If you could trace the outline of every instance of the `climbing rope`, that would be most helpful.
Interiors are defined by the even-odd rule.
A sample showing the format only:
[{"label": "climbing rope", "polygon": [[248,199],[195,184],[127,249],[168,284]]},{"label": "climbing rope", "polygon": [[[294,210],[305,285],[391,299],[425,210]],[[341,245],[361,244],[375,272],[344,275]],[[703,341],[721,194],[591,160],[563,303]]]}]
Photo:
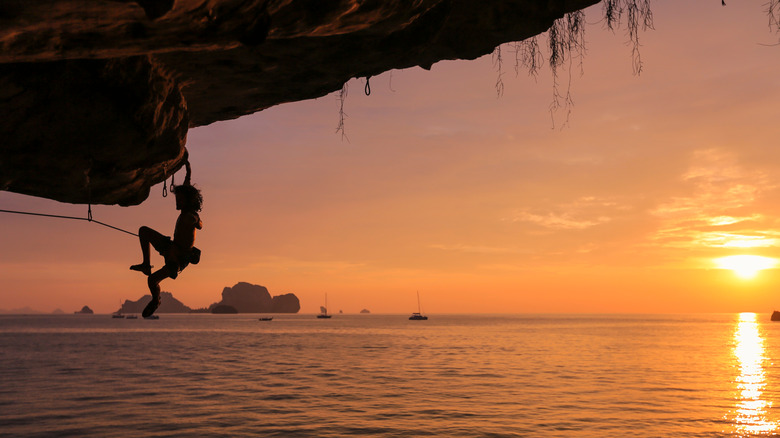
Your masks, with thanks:
[{"label": "climbing rope", "polygon": [[[91,187],[89,173],[88,171],[85,175],[87,192],[88,203],[87,218],[82,217],[58,215],[23,211],[0,209],[0,212],[5,213],[28,215],[35,216],[56,218],[76,220],[81,220],[94,223],[125,233],[138,237],[137,234],[109,224],[96,220],[93,217],[91,206]],[[92,163],[90,159],[90,170],[92,166]]]},{"label": "climbing rope", "polygon": [[88,211],[88,217],[84,218],[84,217],[69,216],[49,214],[40,213],[9,210],[0,209],[0,212],[5,213],[19,214],[26,215],[46,217],[86,221],[94,223],[119,231],[132,235],[137,237],[138,235],[129,231],[110,225],[100,221],[93,219],[91,213],[91,205]]},{"label": "climbing rope", "polygon": [[[85,173],[88,203],[87,217],[68,216],[33,212],[0,209],[0,213],[6,213],[55,218],[75,220],[80,220],[98,224],[133,236],[138,236],[138,234],[94,219],[91,208],[91,188],[89,172]],[[163,188],[163,197],[167,197],[168,192],[167,183],[167,169],[164,164],[164,172],[165,176]],[[185,164],[187,170],[187,174],[185,180],[185,184],[189,184],[190,174],[191,173],[189,161],[186,159]],[[174,174],[171,175],[171,187],[170,191],[174,192]],[[92,166],[90,159],[90,170]]]},{"label": "climbing rope", "polygon": [[370,76],[367,76],[366,79],[366,84],[364,90],[366,96],[369,96],[371,92],[370,83],[369,84]]}]

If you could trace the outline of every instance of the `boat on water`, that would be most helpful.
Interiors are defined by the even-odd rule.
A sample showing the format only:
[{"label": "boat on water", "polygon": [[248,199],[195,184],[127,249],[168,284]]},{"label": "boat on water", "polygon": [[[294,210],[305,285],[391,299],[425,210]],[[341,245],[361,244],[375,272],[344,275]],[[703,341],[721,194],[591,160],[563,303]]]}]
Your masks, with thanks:
[{"label": "boat on water", "polygon": [[261,317],[260,316],[259,321],[269,321],[273,320],[273,317]]},{"label": "boat on water", "polygon": [[332,315],[328,314],[327,305],[328,305],[327,294],[325,296],[325,306],[321,306],[320,309],[321,309],[321,313],[317,315],[317,318],[322,319],[328,319],[332,317]]},{"label": "boat on water", "polygon": [[120,307],[117,311],[112,314],[112,318],[125,318],[125,316],[122,312],[122,303],[120,299]]},{"label": "boat on water", "polygon": [[124,317],[127,319],[138,319],[138,316],[136,315],[128,315]]},{"label": "boat on water", "polygon": [[428,320],[427,316],[422,314],[421,309],[419,293],[419,291],[417,292],[418,308],[418,312],[414,312],[409,318],[409,320]]},{"label": "boat on water", "polygon": [[145,319],[158,320],[160,316],[152,314],[154,315],[147,316],[142,317]]}]

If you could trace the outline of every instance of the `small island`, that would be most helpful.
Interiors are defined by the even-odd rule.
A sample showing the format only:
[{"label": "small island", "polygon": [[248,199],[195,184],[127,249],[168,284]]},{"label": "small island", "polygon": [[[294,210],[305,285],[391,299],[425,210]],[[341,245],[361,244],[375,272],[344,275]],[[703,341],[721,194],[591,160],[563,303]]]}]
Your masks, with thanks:
[{"label": "small island", "polygon": [[213,304],[208,308],[213,312],[219,306],[227,306],[236,309],[237,313],[297,313],[300,309],[300,303],[298,297],[291,293],[275,296],[271,296],[266,287],[245,282],[240,282],[232,287],[225,287],[222,292],[222,301]]},{"label": "small island", "polygon": [[[225,287],[222,292],[220,301],[204,308],[192,309],[181,302],[169,292],[160,292],[161,304],[156,313],[206,313],[221,314],[244,313],[297,313],[300,309],[299,299],[292,292],[272,297],[265,287],[244,282],[240,282],[232,287]],[[135,301],[126,300],[116,313],[123,314],[134,314],[141,313],[144,308],[151,300],[151,295],[147,294]]]},{"label": "small island", "polygon": [[83,306],[81,310],[73,312],[75,313],[73,314],[94,314],[93,310],[88,307],[87,305]]}]

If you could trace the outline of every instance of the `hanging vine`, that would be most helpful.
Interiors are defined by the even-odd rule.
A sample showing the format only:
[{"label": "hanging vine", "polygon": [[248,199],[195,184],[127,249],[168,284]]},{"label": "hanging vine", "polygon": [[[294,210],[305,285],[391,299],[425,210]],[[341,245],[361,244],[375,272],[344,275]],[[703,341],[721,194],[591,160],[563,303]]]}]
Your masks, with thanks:
[{"label": "hanging vine", "polygon": [[[581,10],[569,13],[554,21],[546,33],[547,64],[551,70],[552,82],[552,101],[549,108],[554,129],[557,116],[562,110],[566,115],[562,126],[567,126],[574,102],[572,95],[572,73],[576,63],[580,75],[584,75],[584,59],[586,52],[585,29],[585,12]],[[653,28],[653,16],[650,6],[651,0],[603,0],[602,5],[604,26],[612,32],[619,30],[625,18],[626,35],[631,49],[632,70],[635,75],[640,75],[643,69],[641,54],[640,32]],[[541,34],[511,44],[515,51],[515,69],[516,77],[523,68],[536,80],[540,69],[546,62],[540,42]],[[498,98],[504,95],[504,90],[502,45],[497,45],[492,53],[493,65],[497,75],[494,86]],[[348,87],[346,82],[338,93],[339,107],[339,120],[336,130],[345,139],[349,141],[345,131],[345,120],[347,116],[344,110]],[[780,33],[780,0],[769,0],[767,11],[771,27]],[[567,74],[564,85],[560,74],[561,68],[566,68]],[[370,87],[366,78],[366,95]]]},{"label": "hanging vine", "polygon": [[[564,126],[568,124],[569,116],[574,103],[571,91],[573,68],[576,60],[580,75],[584,75],[584,59],[586,52],[585,29],[585,13],[581,10],[565,14],[562,18],[555,20],[547,32],[547,64],[551,70],[552,82],[552,101],[549,108],[554,128],[556,115],[561,111],[565,112]],[[632,69],[635,75],[641,74],[643,67],[640,49],[640,32],[653,28],[653,16],[650,7],[650,0],[603,0],[603,18],[606,28],[614,32],[625,18],[627,35],[631,49]],[[515,67],[516,75],[523,68],[536,79],[540,68],[545,62],[537,35],[514,44],[515,52]],[[566,66],[568,73],[564,89],[561,85],[562,79],[559,73]],[[780,15],[780,7],[775,7],[770,14],[777,24]],[[780,0],[771,0],[770,8],[777,5]]]},{"label": "hanging vine", "polygon": [[342,87],[338,94],[339,106],[339,121],[336,129],[336,133],[341,133],[342,140],[346,140],[349,141],[345,131],[345,120],[347,116],[344,110],[344,104],[347,96],[348,90],[348,84],[349,83],[345,82]]},{"label": "hanging vine", "polygon": [[496,92],[498,97],[502,97],[504,92],[503,73],[503,61],[501,51],[501,45],[499,45],[494,49],[493,56],[493,64],[496,69],[497,73],[497,77],[495,85]]},{"label": "hanging vine", "polygon": [[776,32],[780,32],[780,0],[770,0],[767,4],[767,13],[769,20],[769,24],[770,30],[774,30]]}]

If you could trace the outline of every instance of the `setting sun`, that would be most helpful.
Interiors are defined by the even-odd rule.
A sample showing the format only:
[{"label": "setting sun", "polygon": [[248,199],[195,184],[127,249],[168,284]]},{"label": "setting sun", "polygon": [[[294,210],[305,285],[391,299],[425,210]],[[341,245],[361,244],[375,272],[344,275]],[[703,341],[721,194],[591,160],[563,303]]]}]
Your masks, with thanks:
[{"label": "setting sun", "polygon": [[736,255],[719,258],[714,260],[718,267],[722,269],[728,269],[734,271],[739,277],[747,279],[755,277],[758,271],[775,267],[777,264],[777,259],[762,256],[750,255]]}]

